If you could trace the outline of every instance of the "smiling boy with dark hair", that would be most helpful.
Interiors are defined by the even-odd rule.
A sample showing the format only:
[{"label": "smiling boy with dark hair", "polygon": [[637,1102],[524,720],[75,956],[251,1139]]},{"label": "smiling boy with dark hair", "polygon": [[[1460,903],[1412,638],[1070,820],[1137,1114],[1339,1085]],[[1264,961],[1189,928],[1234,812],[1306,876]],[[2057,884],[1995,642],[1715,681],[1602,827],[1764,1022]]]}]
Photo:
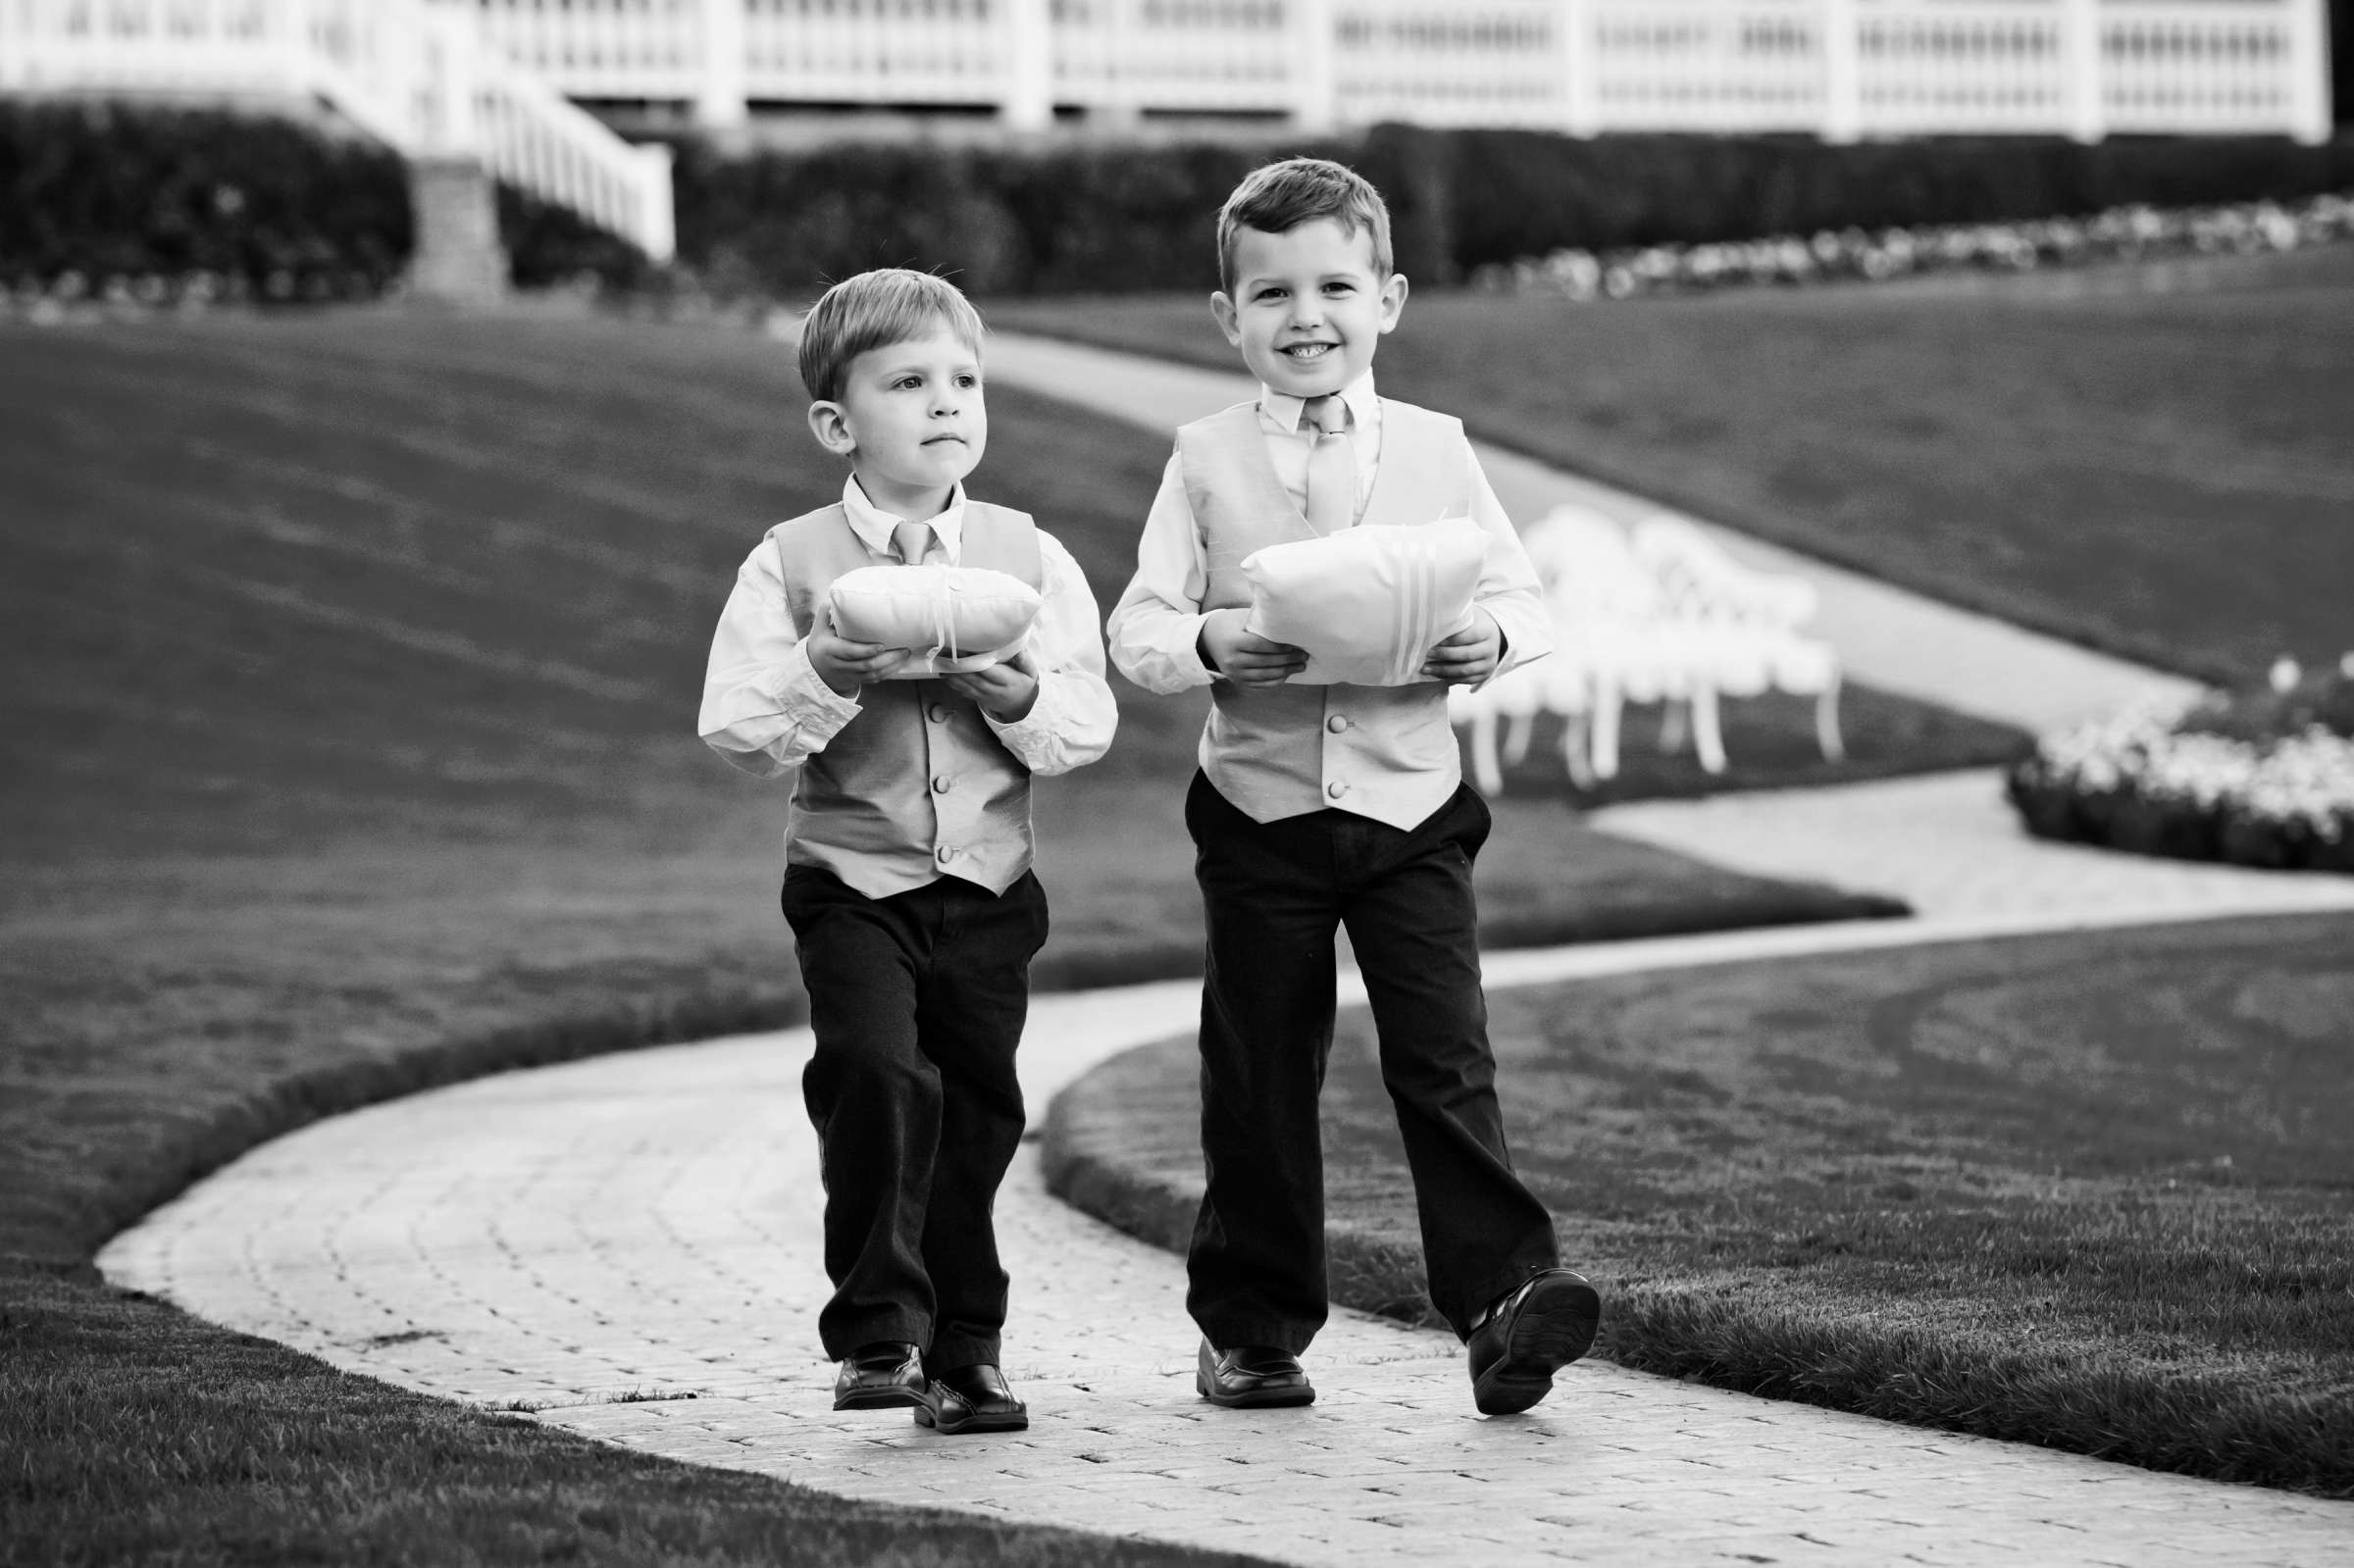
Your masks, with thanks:
[{"label": "smiling boy with dark hair", "polygon": [[[1221,210],[1215,320],[1262,384],[1258,398],[1183,428],[1139,545],[1139,571],[1110,619],[1111,657],[1132,681],[1160,693],[1209,684],[1213,701],[1186,806],[1208,927],[1201,1041],[1205,1189],[1189,1253],[1189,1310],[1203,1331],[1197,1391],[1223,1407],[1307,1404],[1314,1391],[1298,1358],[1327,1316],[1318,1101],[1335,1023],[1336,927],[1347,927],[1362,971],[1417,1196],[1431,1301],[1467,1342],[1476,1406],[1491,1414],[1527,1409],[1592,1342],[1599,1294],[1560,1262],[1550,1214],[1513,1174],[1503,1135],[1479,972],[1471,864],[1491,826],[1485,802],[1463,785],[1445,697],[1448,683],[1476,683],[1552,646],[1536,577],[1456,420],[1376,395],[1369,371],[1379,340],[1401,318],[1408,283],[1393,270],[1387,210],[1371,184],[1336,163],[1300,158],[1255,170]],[[1469,517],[1488,538],[1469,627],[1428,648],[1414,683],[1386,686],[1292,683],[1307,655],[1252,632],[1243,561],[1259,548],[1373,525],[1410,527]]]}]

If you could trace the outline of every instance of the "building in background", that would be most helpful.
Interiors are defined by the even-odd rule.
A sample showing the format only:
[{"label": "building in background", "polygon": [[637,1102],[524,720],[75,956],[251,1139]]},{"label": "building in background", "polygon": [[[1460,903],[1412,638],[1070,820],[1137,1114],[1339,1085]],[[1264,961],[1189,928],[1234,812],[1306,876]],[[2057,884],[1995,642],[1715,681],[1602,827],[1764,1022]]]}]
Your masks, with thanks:
[{"label": "building in background", "polygon": [[0,0],[0,93],[128,92],[319,101],[427,166],[480,168],[631,238],[659,259],[672,250],[667,153],[631,145],[582,106],[742,135],[767,118],[860,111],[983,122],[1018,135],[1220,120],[1326,132],[1386,121],[1553,129],[1577,136],[1627,130],[1815,134],[1832,141],[1926,134],[2282,134],[2319,142],[2331,133],[2328,0]]}]

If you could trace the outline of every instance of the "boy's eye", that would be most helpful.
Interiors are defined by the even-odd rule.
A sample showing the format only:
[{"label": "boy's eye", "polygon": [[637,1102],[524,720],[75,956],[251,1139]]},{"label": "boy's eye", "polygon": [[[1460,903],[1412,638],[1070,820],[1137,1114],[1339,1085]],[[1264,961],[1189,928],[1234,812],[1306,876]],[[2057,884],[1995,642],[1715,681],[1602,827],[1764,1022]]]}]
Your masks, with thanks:
[{"label": "boy's eye", "polygon": [[981,383],[980,378],[976,375],[968,373],[957,376],[957,385],[964,388],[977,388]]},{"label": "boy's eye", "polygon": [[1354,285],[1346,281],[1337,281],[1326,284],[1326,292],[1332,294],[1346,294],[1354,291]]},{"label": "boy's eye", "polygon": [[1282,298],[1286,290],[1275,287],[1267,287],[1259,290],[1254,297],[1260,300],[1269,300]]},{"label": "boy's eye", "polygon": [[921,378],[913,376],[904,376],[896,379],[893,383],[894,389],[912,389],[920,387],[922,383]]}]

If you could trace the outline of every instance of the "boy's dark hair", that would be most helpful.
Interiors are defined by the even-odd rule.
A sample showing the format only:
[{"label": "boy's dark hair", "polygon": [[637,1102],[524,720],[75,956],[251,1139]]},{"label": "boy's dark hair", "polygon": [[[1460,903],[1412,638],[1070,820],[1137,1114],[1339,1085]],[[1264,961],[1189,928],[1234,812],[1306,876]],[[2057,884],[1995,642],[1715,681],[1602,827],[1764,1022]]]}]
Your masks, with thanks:
[{"label": "boy's dark hair", "polygon": [[1387,279],[1394,265],[1389,212],[1382,197],[1370,182],[1347,167],[1324,159],[1295,158],[1261,166],[1242,179],[1220,211],[1217,228],[1221,289],[1232,291],[1237,229],[1246,227],[1276,234],[1320,218],[1336,218],[1346,232],[1366,231],[1370,236],[1376,278]]},{"label": "boy's dark hair", "polygon": [[917,338],[936,326],[945,326],[978,357],[985,329],[977,311],[956,286],[936,275],[900,268],[867,271],[833,284],[803,316],[796,367],[811,399],[819,401],[838,400],[844,372],[859,354]]}]

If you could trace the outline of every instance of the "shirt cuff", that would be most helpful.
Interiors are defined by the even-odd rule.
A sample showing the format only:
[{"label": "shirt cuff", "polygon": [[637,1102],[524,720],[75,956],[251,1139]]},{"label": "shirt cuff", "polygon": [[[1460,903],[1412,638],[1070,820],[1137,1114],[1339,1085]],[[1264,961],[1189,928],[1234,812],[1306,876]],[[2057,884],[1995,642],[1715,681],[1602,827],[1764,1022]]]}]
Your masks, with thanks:
[{"label": "shirt cuff", "polygon": [[861,705],[856,696],[845,697],[837,692],[816,673],[803,638],[789,651],[781,667],[782,677],[777,696],[783,710],[804,733],[821,739],[830,739],[861,712]]},{"label": "shirt cuff", "polygon": [[1201,653],[1201,633],[1209,612],[1181,616],[1179,623],[1184,634],[1172,652],[1171,662],[1173,670],[1191,685],[1207,685],[1222,678],[1220,673],[1212,670],[1203,660]]},{"label": "shirt cuff", "polygon": [[978,710],[990,731],[1026,766],[1037,772],[1036,760],[1051,741],[1054,733],[1048,683],[1042,675],[1037,693],[1028,712],[1019,721],[1001,722],[983,709]]}]

